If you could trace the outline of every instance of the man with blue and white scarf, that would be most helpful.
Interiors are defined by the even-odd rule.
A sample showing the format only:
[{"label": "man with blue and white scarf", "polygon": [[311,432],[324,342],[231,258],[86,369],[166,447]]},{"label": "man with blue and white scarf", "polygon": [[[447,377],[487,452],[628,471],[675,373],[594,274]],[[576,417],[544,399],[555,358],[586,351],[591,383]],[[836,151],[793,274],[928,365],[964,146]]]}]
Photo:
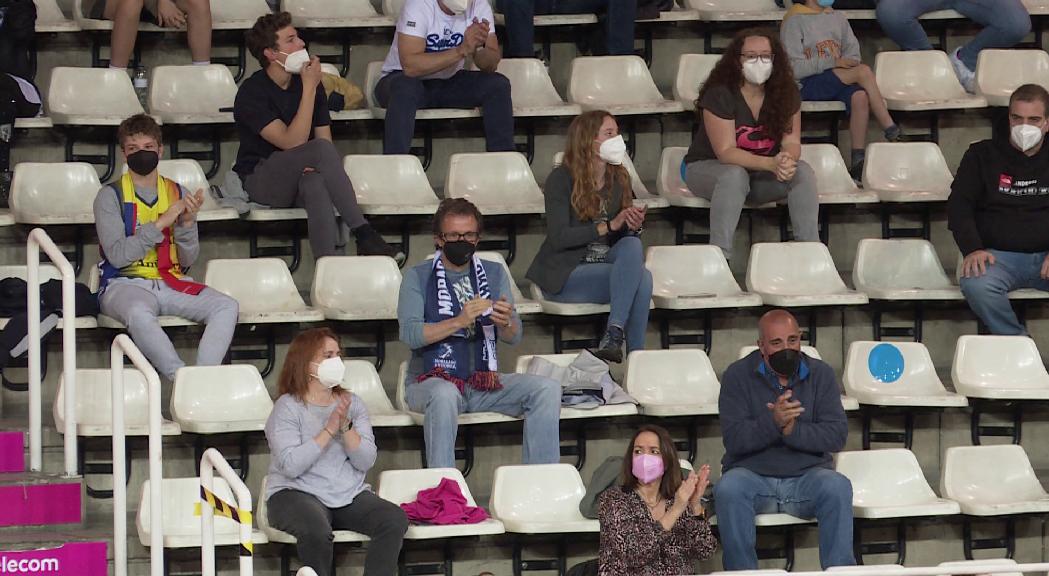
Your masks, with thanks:
[{"label": "man with blue and white scarf", "polygon": [[560,457],[559,425],[561,390],[559,383],[548,378],[525,374],[499,374],[497,351],[498,340],[515,346],[522,338],[522,324],[514,309],[511,279],[499,263],[479,259],[474,254],[480,238],[482,217],[475,205],[464,199],[445,199],[434,216],[435,258],[417,265],[406,272],[400,288],[398,310],[400,337],[412,350],[406,381],[405,399],[410,410],[425,413],[424,430],[427,466],[432,467],[455,467],[454,447],[459,413],[492,411],[524,419],[523,463],[528,464],[557,463]]}]

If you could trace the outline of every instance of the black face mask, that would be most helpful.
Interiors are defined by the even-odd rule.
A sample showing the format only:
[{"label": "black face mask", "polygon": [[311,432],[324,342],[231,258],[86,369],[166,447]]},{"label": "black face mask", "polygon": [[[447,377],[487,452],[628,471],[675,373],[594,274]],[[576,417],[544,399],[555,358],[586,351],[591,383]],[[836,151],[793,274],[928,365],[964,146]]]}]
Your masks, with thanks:
[{"label": "black face mask", "polygon": [[778,375],[789,378],[795,375],[798,370],[801,359],[801,355],[800,351],[788,348],[786,348],[773,353],[768,358],[768,362],[770,366]]},{"label": "black face mask", "polygon": [[445,242],[443,249],[444,254],[453,265],[457,266],[462,266],[469,262],[477,247],[472,243],[464,240]]},{"label": "black face mask", "polygon": [[144,150],[140,150],[126,156],[128,168],[133,172],[141,176],[146,176],[153,172],[157,167],[159,163],[159,155],[157,151]]}]

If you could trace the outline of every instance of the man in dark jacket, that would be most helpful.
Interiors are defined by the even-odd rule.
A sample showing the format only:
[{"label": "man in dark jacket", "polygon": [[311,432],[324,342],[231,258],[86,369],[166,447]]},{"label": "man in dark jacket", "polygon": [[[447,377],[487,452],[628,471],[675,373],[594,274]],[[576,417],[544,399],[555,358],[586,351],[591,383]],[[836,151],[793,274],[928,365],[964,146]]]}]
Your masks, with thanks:
[{"label": "man in dark jacket", "polygon": [[823,568],[855,564],[852,551],[853,518],[851,482],[832,468],[832,453],[843,449],[847,436],[847,423],[835,374],[825,362],[805,356],[800,350],[801,334],[794,316],[783,310],[771,310],[759,320],[758,350],[730,365],[723,376],[719,408],[725,450],[722,477],[715,487],[715,505],[723,549],[723,562],[725,570],[749,570],[757,568],[755,514],[780,513],[818,520],[820,560]]},{"label": "man in dark jacket", "polygon": [[964,257],[960,286],[972,310],[993,334],[1018,335],[1027,333],[1009,304],[1008,293],[1023,287],[1049,291],[1049,183],[1049,148],[1043,145],[1048,126],[1049,92],[1039,85],[1027,84],[1017,88],[1011,96],[1009,106],[1009,136],[977,142],[971,145],[959,165],[948,202],[948,225]]}]

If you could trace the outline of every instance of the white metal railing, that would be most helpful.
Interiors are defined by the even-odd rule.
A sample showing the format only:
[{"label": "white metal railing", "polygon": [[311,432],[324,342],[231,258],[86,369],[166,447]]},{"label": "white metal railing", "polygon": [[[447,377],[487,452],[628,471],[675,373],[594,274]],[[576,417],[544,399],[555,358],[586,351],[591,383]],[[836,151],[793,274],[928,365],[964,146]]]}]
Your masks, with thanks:
[{"label": "white metal railing", "polygon": [[[252,503],[251,492],[219,451],[214,448],[207,448],[200,459],[201,513],[201,576],[215,576],[214,512],[216,504],[226,510],[228,516],[239,524],[240,540],[240,554],[239,567],[241,576],[253,576]],[[229,503],[219,503],[214,494],[214,474],[216,470],[228,484],[236,500],[236,508],[232,508]]]},{"label": "white metal railing", "polygon": [[30,467],[31,471],[38,472],[42,470],[41,372],[40,281],[40,249],[42,248],[60,272],[62,277],[63,337],[64,409],[65,413],[64,448],[65,476],[75,476],[77,472],[77,444],[75,411],[76,391],[76,344],[75,275],[73,266],[43,229],[37,227],[29,233],[27,244],[27,304]]},{"label": "white metal railing", "polygon": [[162,475],[161,396],[161,386],[158,374],[138,348],[126,334],[120,334],[114,338],[111,347],[112,421],[113,506],[114,532],[114,576],[127,576],[127,504],[125,464],[124,371],[124,356],[146,377],[148,404],[150,507],[150,576],[163,576],[164,569]]}]

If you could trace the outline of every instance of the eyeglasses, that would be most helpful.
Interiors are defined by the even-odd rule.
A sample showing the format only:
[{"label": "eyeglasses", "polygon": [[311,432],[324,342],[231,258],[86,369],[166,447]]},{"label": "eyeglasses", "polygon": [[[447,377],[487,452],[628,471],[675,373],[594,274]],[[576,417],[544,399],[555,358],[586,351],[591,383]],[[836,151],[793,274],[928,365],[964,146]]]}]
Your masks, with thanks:
[{"label": "eyeglasses", "polygon": [[771,64],[774,59],[774,55],[770,54],[760,55],[754,55],[742,54],[744,62],[751,63],[756,63],[760,61],[765,64]]},{"label": "eyeglasses", "polygon": [[441,233],[440,238],[447,242],[454,242],[464,240],[473,243],[478,241],[480,236],[478,232],[470,231],[472,232],[460,233]]}]

